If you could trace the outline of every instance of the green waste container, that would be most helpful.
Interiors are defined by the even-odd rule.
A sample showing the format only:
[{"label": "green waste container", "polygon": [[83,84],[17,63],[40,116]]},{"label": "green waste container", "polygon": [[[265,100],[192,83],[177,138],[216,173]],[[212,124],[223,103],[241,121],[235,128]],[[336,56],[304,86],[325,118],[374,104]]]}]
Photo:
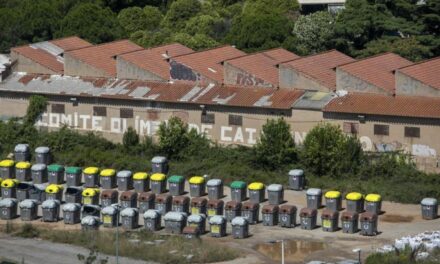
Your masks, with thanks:
[{"label": "green waste container", "polygon": [[68,187],[75,186],[79,186],[81,185],[81,181],[82,175],[81,176],[82,170],[80,167],[67,167],[66,170],[66,184]]},{"label": "green waste container", "polygon": [[247,199],[246,194],[246,183],[242,181],[233,181],[230,186],[231,190],[231,200],[239,202],[242,202]]},{"label": "green waste container", "polygon": [[50,184],[62,184],[64,181],[64,167],[60,165],[56,164],[52,164],[47,167],[48,171],[48,180]]},{"label": "green waste container", "polygon": [[168,178],[169,193],[173,196],[179,196],[183,194],[184,192],[185,179],[183,176],[177,175],[172,175],[172,176]]}]

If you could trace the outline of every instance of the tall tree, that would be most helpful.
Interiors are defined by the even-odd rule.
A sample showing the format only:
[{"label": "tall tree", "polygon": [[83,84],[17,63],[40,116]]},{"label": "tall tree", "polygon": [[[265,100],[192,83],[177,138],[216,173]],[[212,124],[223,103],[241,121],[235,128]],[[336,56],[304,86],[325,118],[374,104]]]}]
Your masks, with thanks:
[{"label": "tall tree", "polygon": [[197,0],[175,0],[171,5],[165,16],[163,23],[163,26],[167,27],[171,30],[177,32],[184,29],[186,23],[189,19],[197,14],[201,9],[201,3]]}]

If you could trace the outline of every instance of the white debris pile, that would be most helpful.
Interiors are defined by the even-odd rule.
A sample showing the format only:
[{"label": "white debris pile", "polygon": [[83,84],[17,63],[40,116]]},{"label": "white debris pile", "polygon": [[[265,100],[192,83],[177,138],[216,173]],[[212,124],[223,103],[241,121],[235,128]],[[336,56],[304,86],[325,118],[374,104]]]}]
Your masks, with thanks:
[{"label": "white debris pile", "polygon": [[440,247],[440,231],[425,231],[425,232],[418,234],[414,236],[406,236],[395,240],[394,245],[385,245],[376,251],[384,253],[394,251],[395,249],[402,250],[408,247],[413,250],[418,249],[424,252],[430,252],[435,249]]}]

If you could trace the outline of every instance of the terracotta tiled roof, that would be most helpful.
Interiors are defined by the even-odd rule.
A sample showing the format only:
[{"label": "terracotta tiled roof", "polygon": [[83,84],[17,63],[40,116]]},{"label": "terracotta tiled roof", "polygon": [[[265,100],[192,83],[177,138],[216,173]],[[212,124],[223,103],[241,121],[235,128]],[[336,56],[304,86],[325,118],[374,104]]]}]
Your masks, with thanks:
[{"label": "terracotta tiled roof", "polygon": [[65,51],[69,51],[71,50],[83,48],[93,46],[92,44],[76,36],[70,36],[72,37],[60,38],[62,39],[57,39],[50,41],[53,44],[59,47]]},{"label": "terracotta tiled roof", "polygon": [[57,56],[55,56],[44,50],[40,49],[33,48],[29,46],[23,46],[21,47],[13,48],[12,51],[16,52],[25,57],[57,73],[62,74],[64,69],[64,63],[60,60],[57,59]]},{"label": "terracotta tiled roof", "polygon": [[142,50],[143,48],[133,43],[128,40],[121,40],[112,42],[81,49],[79,49],[68,52],[69,55],[76,58],[89,65],[93,67],[104,71],[110,76],[116,76],[116,62],[115,57],[122,54],[139,50]]},{"label": "terracotta tiled roof", "polygon": [[122,59],[132,63],[145,70],[153,73],[166,80],[170,80],[170,67],[167,61],[168,57],[178,56],[188,54],[194,52],[193,50],[185,46],[178,43],[171,44],[165,45],[144,50],[127,53],[120,56],[118,56]]},{"label": "terracotta tiled roof", "polygon": [[301,58],[281,64],[281,65],[293,68],[294,69],[314,79],[322,85],[327,87],[331,90],[336,90],[336,75],[335,68],[340,65],[356,61],[354,59],[342,53],[335,50],[332,50],[321,53]]},{"label": "terracotta tiled roof", "polygon": [[351,63],[338,67],[346,72],[359,78],[384,90],[393,94],[395,90],[395,85],[394,72],[396,69],[408,66],[412,64],[412,62],[392,53],[387,53],[367,58]]},{"label": "terracotta tiled roof", "polygon": [[427,118],[440,118],[440,98],[436,98],[412,96],[401,95],[391,96],[377,94],[359,93],[350,93],[341,97],[337,97],[328,103],[326,107],[322,110],[326,112],[349,113],[378,115]]},{"label": "terracotta tiled roof", "polygon": [[440,57],[438,57],[433,59],[425,61],[403,68],[399,69],[398,71],[427,85],[440,90]]},{"label": "terracotta tiled roof", "polygon": [[210,79],[218,82],[223,84],[223,67],[220,63],[226,60],[245,55],[246,53],[235,48],[231,46],[224,46],[216,48],[210,49],[204,51],[196,52],[186,55],[178,56],[171,59],[185,65],[204,76]]}]

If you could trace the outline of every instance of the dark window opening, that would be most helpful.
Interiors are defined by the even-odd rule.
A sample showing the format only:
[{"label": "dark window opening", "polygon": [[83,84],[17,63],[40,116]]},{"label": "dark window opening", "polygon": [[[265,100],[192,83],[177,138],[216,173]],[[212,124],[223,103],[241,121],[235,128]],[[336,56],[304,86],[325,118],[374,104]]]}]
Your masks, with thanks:
[{"label": "dark window opening", "polygon": [[120,111],[120,118],[133,118],[134,114],[133,113],[133,109],[127,108],[121,108]]},{"label": "dark window opening", "polygon": [[343,131],[346,133],[354,134],[358,134],[359,132],[359,125],[358,123],[348,122],[344,122],[343,127]]},{"label": "dark window opening", "polygon": [[107,116],[106,109],[106,107],[99,107],[95,106],[94,108],[93,106],[93,115],[96,116],[100,116],[104,117]]},{"label": "dark window opening", "polygon": [[54,113],[64,114],[65,112],[65,105],[63,104],[52,104],[51,107],[51,112]]},{"label": "dark window opening", "polygon": [[208,124],[215,124],[215,114],[211,114],[205,113],[207,114],[202,114],[201,117],[201,123]]},{"label": "dark window opening", "polygon": [[420,128],[418,127],[405,127],[404,129],[404,133],[405,137],[420,138]]},{"label": "dark window opening", "polygon": [[374,135],[383,135],[388,136],[389,134],[389,125],[374,125]]},{"label": "dark window opening", "polygon": [[229,115],[229,125],[243,126],[242,125],[242,116],[238,115]]}]

